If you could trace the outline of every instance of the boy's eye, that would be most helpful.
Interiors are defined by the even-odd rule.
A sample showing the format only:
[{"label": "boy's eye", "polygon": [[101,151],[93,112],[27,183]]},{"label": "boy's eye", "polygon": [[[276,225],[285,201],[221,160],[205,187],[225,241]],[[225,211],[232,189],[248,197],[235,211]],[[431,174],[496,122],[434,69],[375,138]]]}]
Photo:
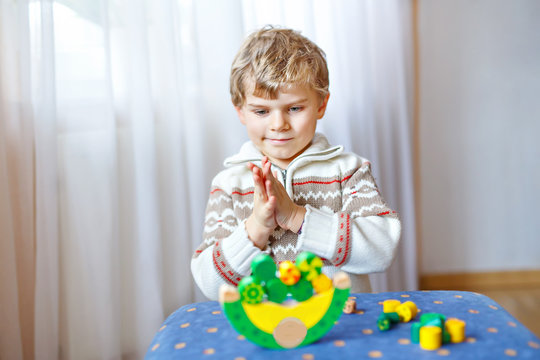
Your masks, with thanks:
[{"label": "boy's eye", "polygon": [[294,106],[290,108],[289,111],[292,112],[298,112],[302,110],[303,108],[300,106]]},{"label": "boy's eye", "polygon": [[262,116],[268,113],[268,111],[266,110],[260,109],[255,110],[253,111],[256,115],[261,116]]}]

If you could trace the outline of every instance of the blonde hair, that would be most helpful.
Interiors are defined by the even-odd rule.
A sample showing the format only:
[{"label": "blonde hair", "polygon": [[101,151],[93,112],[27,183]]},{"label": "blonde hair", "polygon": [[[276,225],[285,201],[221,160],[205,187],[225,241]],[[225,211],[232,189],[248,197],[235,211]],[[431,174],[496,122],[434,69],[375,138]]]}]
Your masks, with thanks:
[{"label": "blonde hair", "polygon": [[236,106],[242,106],[244,102],[247,88],[251,80],[254,85],[253,95],[275,100],[280,89],[293,86],[307,86],[317,92],[322,99],[328,94],[329,78],[325,53],[314,43],[296,31],[288,29],[275,28],[271,26],[267,26],[248,36],[242,45],[233,61],[230,78],[230,90],[232,102]]}]

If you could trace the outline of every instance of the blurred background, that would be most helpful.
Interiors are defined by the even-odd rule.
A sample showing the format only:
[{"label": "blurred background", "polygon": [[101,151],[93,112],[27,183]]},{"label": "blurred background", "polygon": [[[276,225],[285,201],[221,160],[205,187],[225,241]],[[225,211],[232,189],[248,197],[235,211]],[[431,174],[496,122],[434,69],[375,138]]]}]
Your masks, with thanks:
[{"label": "blurred background", "polygon": [[140,359],[163,320],[179,306],[205,299],[193,283],[188,262],[201,239],[203,219],[210,183],[226,156],[233,154],[247,138],[231,104],[228,89],[229,66],[245,35],[267,24],[293,28],[314,41],[326,52],[330,73],[330,103],[319,128],[332,141],[371,160],[376,179],[386,201],[400,213],[404,233],[396,260],[386,273],[371,276],[375,291],[453,289],[481,292],[493,298],[540,336],[540,221],[536,207],[540,202],[540,100],[540,2],[533,0],[408,0],[309,1],[203,0],[20,0],[0,2],[0,327],[0,358]]},{"label": "blurred background", "polygon": [[540,3],[535,1],[416,1],[418,34],[417,80],[418,123],[415,141],[416,182],[418,238],[420,285],[421,289],[451,289],[477,291],[492,297],[538,335],[540,334],[540,217],[535,208],[540,201],[540,147],[537,140],[540,133],[540,42]]}]

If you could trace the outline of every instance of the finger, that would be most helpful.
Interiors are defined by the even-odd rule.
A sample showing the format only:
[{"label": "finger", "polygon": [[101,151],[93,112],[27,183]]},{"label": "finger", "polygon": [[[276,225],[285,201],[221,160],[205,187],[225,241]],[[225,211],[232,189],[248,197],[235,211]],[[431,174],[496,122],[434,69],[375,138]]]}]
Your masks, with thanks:
[{"label": "finger", "polygon": [[266,180],[265,185],[265,190],[269,199],[271,196],[275,196],[275,194],[272,187],[272,182],[270,180]]},{"label": "finger", "polygon": [[252,172],[252,176],[255,188],[255,190],[261,190],[265,185],[259,173],[255,168]]},{"label": "finger", "polygon": [[247,166],[252,172],[254,168],[257,168],[257,166],[251,162],[249,162],[248,161]]},{"label": "finger", "polygon": [[259,169],[255,166],[251,168],[252,176],[255,182],[255,179],[259,179],[261,178],[259,174]]},{"label": "finger", "polygon": [[265,184],[264,184],[266,180],[266,177],[263,170],[259,168],[256,168],[257,176],[259,176],[261,180],[261,185],[264,189]]},{"label": "finger", "polygon": [[272,176],[271,167],[271,163],[269,162],[268,161],[262,169],[263,172],[265,177],[267,178],[271,178]]},{"label": "finger", "polygon": [[276,208],[277,204],[277,198],[274,196],[269,196],[268,199],[267,203],[271,211],[274,212]]},{"label": "finger", "polygon": [[258,176],[262,179],[264,179],[265,178],[263,173],[262,169],[261,169],[255,165],[252,167],[252,171],[254,175]]},{"label": "finger", "polygon": [[267,195],[266,190],[264,186],[262,181],[258,181],[256,184],[254,193],[257,197],[259,199],[265,200],[267,199]]},{"label": "finger", "polygon": [[259,186],[260,187],[263,183],[262,179],[258,174],[254,173],[252,175],[255,186]]},{"label": "finger", "polygon": [[254,182],[256,186],[257,194],[259,198],[265,201],[268,199],[268,195],[266,189],[266,182],[262,175],[262,174],[261,170],[257,168],[257,169],[254,170]]},{"label": "finger", "polygon": [[281,185],[281,184],[278,179],[279,175],[278,174],[278,170],[271,171],[269,168],[268,172],[269,173],[265,175],[265,180],[271,180],[273,184],[273,186],[277,187]]}]

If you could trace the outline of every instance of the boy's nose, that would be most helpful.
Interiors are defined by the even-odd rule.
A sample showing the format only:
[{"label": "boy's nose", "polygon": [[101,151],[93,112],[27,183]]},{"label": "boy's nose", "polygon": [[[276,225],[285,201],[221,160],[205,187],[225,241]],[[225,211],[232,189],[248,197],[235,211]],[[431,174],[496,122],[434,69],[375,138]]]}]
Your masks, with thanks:
[{"label": "boy's nose", "polygon": [[276,131],[278,131],[287,130],[289,126],[288,121],[286,117],[286,115],[281,112],[276,112],[272,114],[271,119],[270,126],[271,130]]}]

